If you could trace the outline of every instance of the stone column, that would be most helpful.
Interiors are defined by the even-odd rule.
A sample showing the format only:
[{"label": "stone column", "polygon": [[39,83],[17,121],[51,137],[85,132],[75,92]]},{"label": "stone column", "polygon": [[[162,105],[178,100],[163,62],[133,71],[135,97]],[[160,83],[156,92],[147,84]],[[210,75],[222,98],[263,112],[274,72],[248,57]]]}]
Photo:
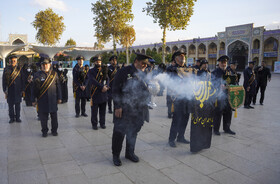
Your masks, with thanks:
[{"label": "stone column", "polygon": [[199,59],[198,58],[198,43],[196,41],[195,46],[196,47],[195,54],[195,60]]},{"label": "stone column", "polygon": [[208,47],[209,45],[207,41],[205,45],[206,45],[206,57],[205,58],[208,62],[208,57],[209,53],[208,55],[209,50],[208,52]]}]

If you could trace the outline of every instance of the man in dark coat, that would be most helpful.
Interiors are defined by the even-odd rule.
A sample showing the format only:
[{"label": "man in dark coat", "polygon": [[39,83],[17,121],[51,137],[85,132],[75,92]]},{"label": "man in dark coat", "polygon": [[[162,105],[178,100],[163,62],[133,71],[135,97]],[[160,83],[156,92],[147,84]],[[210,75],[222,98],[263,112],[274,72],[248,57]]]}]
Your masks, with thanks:
[{"label": "man in dark coat", "polygon": [[227,67],[227,62],[229,61],[229,57],[225,55],[222,55],[218,60],[219,64],[218,68],[213,71],[212,74],[212,82],[218,92],[216,93],[221,95],[217,95],[217,106],[215,110],[214,119],[214,134],[216,135],[220,135],[219,131],[222,118],[223,116],[223,128],[224,132],[230,134],[235,135],[236,133],[230,129],[231,122],[232,116],[232,110],[229,103],[227,95],[228,95],[227,85],[228,85],[224,79],[228,74],[226,69]]},{"label": "man in dark coat", "polygon": [[264,61],[263,60],[261,66],[256,67],[255,70],[256,77],[257,83],[256,92],[253,99],[253,103],[255,106],[257,95],[257,94],[260,88],[260,90],[261,96],[259,101],[262,106],[263,104],[267,82],[268,80],[270,83],[271,77],[270,69],[267,67],[266,66],[266,62]]},{"label": "man in dark coat", "polygon": [[145,121],[149,121],[149,111],[147,106],[149,94],[147,83],[145,80],[145,75],[144,71],[147,66],[149,62],[148,59],[152,57],[142,54],[136,52],[136,57],[134,63],[126,67],[122,68],[117,72],[113,85],[113,98],[115,106],[114,115],[114,126],[112,140],[112,147],[113,161],[114,165],[118,166],[122,165],[120,158],[120,154],[122,149],[122,145],[125,135],[126,137],[126,147],[125,158],[137,163],[140,159],[134,153],[137,134],[141,129]]},{"label": "man in dark coat", "polygon": [[117,56],[113,55],[114,56],[111,56],[109,60],[110,62],[110,66],[108,68],[109,85],[108,96],[108,111],[111,115],[113,113],[112,108],[112,88],[114,79],[117,72],[120,68],[119,67],[117,64]]},{"label": "man in dark coat", "polygon": [[[171,119],[173,114],[172,110],[171,112],[172,108],[172,104],[173,102],[172,97],[171,93],[172,95],[171,89],[167,86],[166,100],[168,112],[168,118]],[[174,65],[175,67],[176,63],[174,59],[172,59],[170,67],[169,65],[166,70],[168,74],[170,74],[172,70],[172,69]]]},{"label": "man in dark coat", "polygon": [[19,123],[21,122],[20,115],[20,104],[22,100],[22,96],[25,88],[24,81],[24,74],[21,67],[17,65],[17,57],[13,54],[9,59],[9,65],[4,69],[2,79],[2,84],[3,90],[5,94],[9,108],[9,115],[10,119],[9,123],[13,123],[15,121]]},{"label": "man in dark coat", "polygon": [[66,72],[64,71],[68,69],[65,69],[63,71],[62,65],[61,63],[58,67],[58,68],[57,72],[61,87],[62,101],[62,103],[64,103],[68,101],[68,86],[67,84],[68,80],[67,73],[68,71],[65,73]]},{"label": "man in dark coat", "polygon": [[31,96],[33,81],[33,77],[34,73],[31,68],[32,67],[28,65],[26,69],[25,70],[24,79],[25,87],[23,95],[24,99],[26,103],[26,106],[32,106]]},{"label": "man in dark coat", "polygon": [[[80,109],[81,111],[81,115],[85,117],[87,117],[86,110],[85,105],[86,107],[86,101],[87,97],[86,88],[88,85],[88,79],[87,72],[83,66],[84,58],[83,56],[78,56],[76,59],[78,63],[74,66],[72,74],[73,74],[73,89],[75,101],[75,105],[76,117],[78,118],[80,115]],[[81,105],[80,107],[80,103],[81,101]]]},{"label": "man in dark coat", "polygon": [[196,65],[195,65],[192,67],[198,70],[200,70],[201,63],[201,59],[197,59],[196,61]]},{"label": "man in dark coat", "polygon": [[[187,144],[189,143],[189,141],[185,139],[185,131],[188,123],[190,112],[191,114],[191,101],[182,96],[173,92],[171,96],[172,101],[174,109],[171,126],[170,128],[169,141],[169,145],[172,147],[176,147],[175,141],[177,138],[177,142]],[[194,68],[187,68],[185,65],[185,57],[186,53],[182,50],[178,50],[180,51],[175,52],[172,57],[176,63],[176,64],[167,71],[173,80],[176,80],[179,86],[183,80],[185,74],[184,73],[182,77],[181,71],[187,72],[189,76],[196,74],[197,70]]]},{"label": "man in dark coat", "polygon": [[251,61],[250,60],[249,65],[243,72],[244,76],[244,81],[243,85],[246,93],[245,94],[245,99],[244,108],[249,109],[255,109],[251,105],[252,100],[256,92],[257,81],[255,80],[255,76],[254,67],[255,61]]},{"label": "man in dark coat", "polygon": [[105,122],[106,109],[107,97],[107,92],[109,88],[107,85],[108,78],[107,75],[108,75],[106,70],[107,68],[102,67],[102,61],[100,56],[97,56],[93,58],[94,65],[95,64],[94,68],[90,69],[89,72],[89,77],[91,88],[91,119],[92,127],[95,131],[96,130],[98,129],[97,124],[98,124],[98,120],[97,115],[98,117],[98,110],[99,112],[99,120],[100,126],[102,129],[106,129]]},{"label": "man in dark coat", "polygon": [[50,113],[51,121],[51,132],[53,136],[57,136],[58,122],[57,114],[58,108],[57,104],[61,104],[61,88],[59,80],[59,78],[56,71],[50,69],[51,67],[51,62],[49,58],[41,58],[41,71],[37,72],[34,76],[34,82],[32,96],[32,102],[34,107],[37,103],[37,106],[41,123],[42,130],[42,136],[47,138],[48,134],[48,117]]}]

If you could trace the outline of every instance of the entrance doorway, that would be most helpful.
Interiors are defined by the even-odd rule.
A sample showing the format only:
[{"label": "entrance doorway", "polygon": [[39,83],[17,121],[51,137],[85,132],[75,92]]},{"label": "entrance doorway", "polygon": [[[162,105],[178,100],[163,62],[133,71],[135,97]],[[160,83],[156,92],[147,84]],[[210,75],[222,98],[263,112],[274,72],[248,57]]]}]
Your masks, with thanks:
[{"label": "entrance doorway", "polygon": [[237,70],[244,70],[248,63],[248,45],[245,43],[241,41],[238,40],[232,43],[228,46],[228,55],[233,61],[237,61],[238,65],[237,66]]}]

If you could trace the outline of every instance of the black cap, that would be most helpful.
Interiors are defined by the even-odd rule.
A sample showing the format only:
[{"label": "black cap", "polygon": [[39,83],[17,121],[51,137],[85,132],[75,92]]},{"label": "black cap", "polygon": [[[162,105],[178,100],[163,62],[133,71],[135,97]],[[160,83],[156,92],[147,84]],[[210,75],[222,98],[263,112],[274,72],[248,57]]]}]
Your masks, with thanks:
[{"label": "black cap", "polygon": [[197,59],[196,62],[200,62],[200,64],[202,60],[201,59]]},{"label": "black cap", "polygon": [[102,61],[101,58],[101,56],[97,56],[93,57],[92,61],[94,62],[98,61]]},{"label": "black cap", "polygon": [[46,57],[41,57],[39,61],[41,65],[42,64],[51,64],[51,62],[50,58]]},{"label": "black cap", "polygon": [[230,58],[226,55],[222,55],[224,56],[219,57],[217,61],[222,62],[226,62],[230,60]]},{"label": "black cap", "polygon": [[235,59],[234,61],[230,61],[229,64],[234,64],[238,63]]},{"label": "black cap", "polygon": [[250,61],[247,63],[251,64],[255,64],[256,61]]},{"label": "black cap", "polygon": [[175,57],[181,55],[181,54],[186,55],[186,52],[183,50],[181,49],[173,53],[172,58],[172,60],[175,60]]},{"label": "black cap", "polygon": [[110,57],[109,61],[119,58],[115,55],[114,55]]},{"label": "black cap", "polygon": [[76,60],[84,60],[84,57],[80,55],[78,56],[77,56]]},{"label": "black cap", "polygon": [[149,62],[152,64],[156,63],[154,62],[156,61],[152,58],[148,60],[150,61]]},{"label": "black cap", "polygon": [[202,66],[204,64],[208,64],[208,61],[206,59],[202,59],[201,61],[200,59],[200,66]]},{"label": "black cap", "polygon": [[10,59],[17,58],[17,56],[16,55],[12,55],[8,58]]},{"label": "black cap", "polygon": [[141,61],[145,61],[146,64],[149,64],[149,60],[147,59],[151,59],[153,58],[144,54],[139,53],[135,53],[136,55],[135,61],[136,60]]}]

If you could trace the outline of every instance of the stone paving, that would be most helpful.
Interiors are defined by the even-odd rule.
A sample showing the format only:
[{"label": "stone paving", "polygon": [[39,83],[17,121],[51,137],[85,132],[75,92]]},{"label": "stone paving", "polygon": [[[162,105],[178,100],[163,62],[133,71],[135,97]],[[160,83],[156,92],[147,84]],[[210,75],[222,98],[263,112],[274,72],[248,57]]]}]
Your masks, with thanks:
[{"label": "stone paving", "polygon": [[[36,119],[35,107],[27,107],[22,103],[21,117],[22,123],[8,124],[8,109],[2,90],[0,97],[0,108],[2,112],[0,116],[0,184],[8,184],[87,184],[91,183],[98,184],[129,184],[133,183],[158,184],[183,184],[190,183],[199,184],[203,183],[208,184],[216,183],[229,184],[251,184],[255,183],[272,184],[280,183],[280,120],[280,100],[279,96],[280,86],[280,74],[273,74],[272,79],[267,88],[264,107],[256,103],[254,111],[242,108],[238,109],[238,118],[233,118],[232,128],[237,134],[233,136],[222,133],[220,137],[213,135],[211,148],[195,154],[190,153],[189,145],[178,144],[177,148],[170,148],[167,143],[171,121],[167,116],[165,97],[156,97],[155,101],[159,106],[151,111],[151,122],[144,125],[138,137],[136,147],[136,153],[140,158],[140,163],[133,163],[124,158],[124,149],[121,155],[123,165],[119,167],[114,167],[111,159],[112,115],[107,113],[106,118],[107,129],[91,130],[90,117],[75,118],[73,96],[69,84],[69,103],[59,105],[59,129],[57,138],[50,135],[46,138],[41,138],[40,123]],[[87,102],[87,114],[90,114],[90,106]],[[186,133],[186,138],[189,138],[189,124]]]}]

